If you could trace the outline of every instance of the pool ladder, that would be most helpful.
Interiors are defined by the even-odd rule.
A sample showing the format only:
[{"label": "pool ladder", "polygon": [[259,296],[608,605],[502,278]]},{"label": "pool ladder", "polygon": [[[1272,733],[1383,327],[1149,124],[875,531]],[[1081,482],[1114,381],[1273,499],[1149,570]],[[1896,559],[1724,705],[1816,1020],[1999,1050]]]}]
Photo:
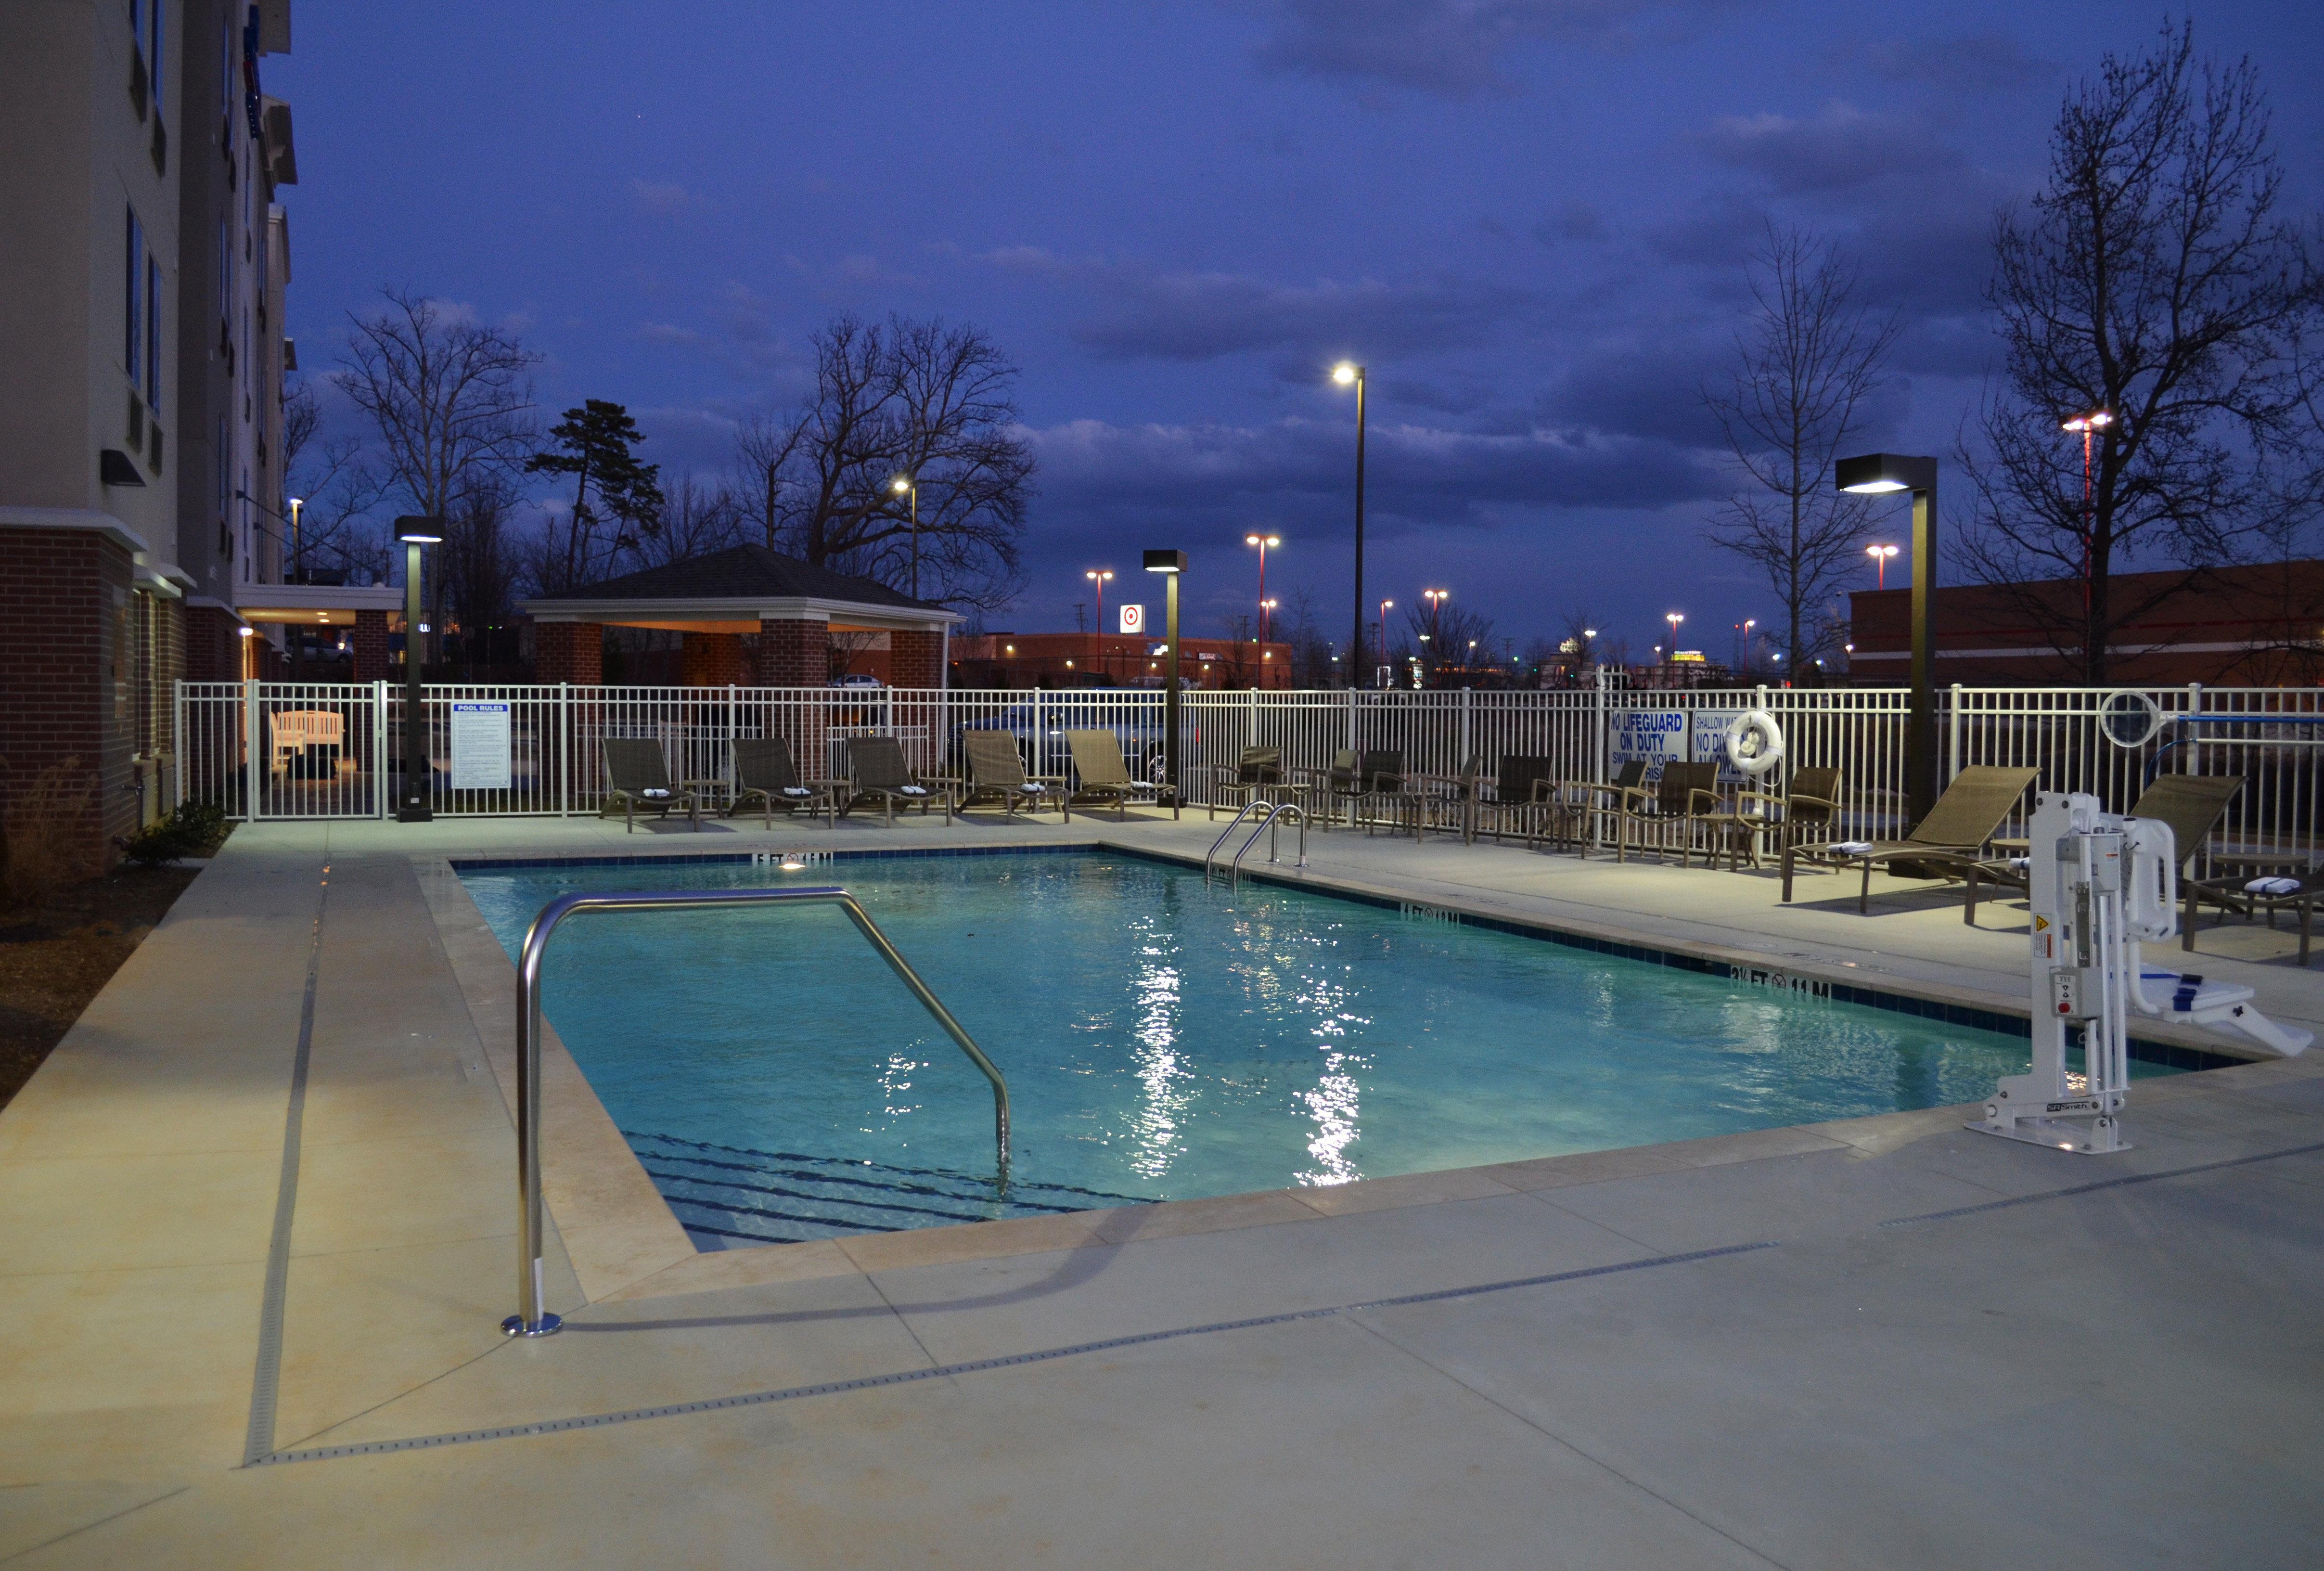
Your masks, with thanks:
[{"label": "pool ladder", "polygon": [[1241,863],[1263,829],[1269,834],[1268,863],[1279,862],[1277,833],[1282,818],[1287,814],[1296,818],[1299,831],[1296,868],[1306,868],[1305,848],[1308,815],[1298,804],[1255,800],[1244,806],[1205,854],[1204,867],[1206,885],[1212,881],[1217,854],[1237,827],[1255,813],[1259,816],[1228,865],[1231,889],[1239,883]]},{"label": "pool ladder", "polygon": [[1010,1151],[1010,1108],[1006,1082],[999,1070],[847,891],[835,886],[770,889],[709,890],[567,894],[543,907],[528,929],[517,965],[516,1020],[517,1136],[520,1201],[519,1313],[502,1321],[502,1329],[510,1335],[543,1336],[560,1329],[561,1318],[545,1310],[542,1275],[543,1204],[541,1173],[540,1043],[542,1035],[540,978],[545,950],[557,927],[568,916],[606,911],[686,910],[710,907],[835,903],[991,1084],[993,1095],[999,1183],[1006,1187]]}]

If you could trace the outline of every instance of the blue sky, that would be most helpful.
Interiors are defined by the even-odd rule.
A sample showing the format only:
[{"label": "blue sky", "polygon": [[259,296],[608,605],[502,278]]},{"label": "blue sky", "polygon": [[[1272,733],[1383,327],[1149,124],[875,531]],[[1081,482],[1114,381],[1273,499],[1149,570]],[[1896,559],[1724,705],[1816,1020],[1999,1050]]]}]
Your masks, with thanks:
[{"label": "blue sky", "polygon": [[[1992,351],[1979,298],[1995,208],[2037,187],[2060,94],[2107,51],[2144,47],[2163,12],[2077,0],[1912,6],[1714,0],[1250,0],[1229,4],[568,3],[300,6],[292,54],[265,62],[266,88],[293,103],[303,186],[285,191],[294,247],[290,323],[309,371],[327,364],[349,311],[383,283],[413,287],[516,327],[538,353],[546,409],[601,396],[631,405],[667,473],[721,469],[737,419],[795,402],[807,384],[807,337],[835,311],[936,315],[984,327],[1023,369],[1019,398],[1042,470],[1027,545],[1029,587],[993,626],[1070,628],[1086,567],[1132,570],[1145,546],[1187,548],[1192,627],[1208,632],[1256,598],[1250,529],[1279,531],[1269,592],[1309,591],[1334,637],[1351,620],[1353,406],[1325,374],[1344,355],[1371,368],[1367,590],[1407,604],[1439,584],[1523,642],[1582,608],[1643,654],[1674,609],[1717,657],[1734,621],[1771,613],[1766,589],[1698,532],[1732,479],[1696,391],[1728,361],[1743,305],[1742,255],[1767,220],[1823,228],[1849,247],[1868,300],[1908,320],[1867,446],[1949,450]],[[2324,8],[2304,0],[2194,6],[2199,47],[2259,64],[2296,208],[2324,206]]]}]

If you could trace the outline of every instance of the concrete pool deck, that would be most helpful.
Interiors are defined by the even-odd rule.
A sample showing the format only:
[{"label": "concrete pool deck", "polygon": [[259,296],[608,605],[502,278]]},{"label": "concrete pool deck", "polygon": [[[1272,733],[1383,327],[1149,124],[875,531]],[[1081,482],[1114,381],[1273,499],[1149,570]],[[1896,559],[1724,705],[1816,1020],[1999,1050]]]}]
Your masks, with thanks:
[{"label": "concrete pool deck", "polygon": [[[2324,1523],[2317,1296],[2324,1285],[2324,1052],[2135,1087],[2132,1153],[2086,1160],[1969,1135],[1951,1109],[1351,1186],[700,1256],[624,1227],[622,1196],[551,1188],[559,1337],[514,1345],[494,1329],[511,1308],[513,1141],[499,1074],[507,1006],[442,874],[444,858],[1093,841],[1197,856],[1216,827],[1132,820],[622,832],[618,822],[519,820],[245,826],[0,1119],[0,1284],[11,1331],[0,1363],[0,1556],[39,1566],[627,1564],[1589,1565],[2309,1564]],[[1313,877],[1407,898],[1937,996],[2024,1006],[2022,906],[1993,904],[1965,929],[1957,901],[1907,884],[1862,919],[1841,879],[1807,879],[1787,909],[1771,878],[1338,832],[1310,838]],[[2324,975],[2291,966],[2292,933],[2206,928],[2194,969],[2253,984],[2275,1017],[2324,1027]],[[549,1130],[551,1152],[593,1139],[586,1116]],[[595,1100],[551,1080],[551,1120]]]}]

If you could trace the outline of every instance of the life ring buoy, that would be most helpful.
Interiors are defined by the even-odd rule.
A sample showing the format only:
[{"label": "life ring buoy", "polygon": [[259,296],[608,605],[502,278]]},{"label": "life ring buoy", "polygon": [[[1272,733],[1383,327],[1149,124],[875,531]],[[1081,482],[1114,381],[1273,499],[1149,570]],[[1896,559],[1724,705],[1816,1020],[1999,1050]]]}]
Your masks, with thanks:
[{"label": "life ring buoy", "polygon": [[1724,752],[1730,765],[1748,777],[1761,776],[1780,762],[1784,753],[1784,739],[1775,717],[1765,710],[1753,710],[1738,716],[1727,727],[1724,739]]}]

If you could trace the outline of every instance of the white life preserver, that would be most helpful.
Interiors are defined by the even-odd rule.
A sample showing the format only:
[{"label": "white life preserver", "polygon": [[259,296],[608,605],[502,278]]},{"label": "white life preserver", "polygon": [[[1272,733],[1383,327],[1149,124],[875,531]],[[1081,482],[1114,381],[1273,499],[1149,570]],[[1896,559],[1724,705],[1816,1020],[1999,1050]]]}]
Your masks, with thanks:
[{"label": "white life preserver", "polygon": [[1784,741],[1776,719],[1766,710],[1753,710],[1738,716],[1727,726],[1724,741],[1724,752],[1730,765],[1748,777],[1757,777],[1774,768],[1784,755]]}]

